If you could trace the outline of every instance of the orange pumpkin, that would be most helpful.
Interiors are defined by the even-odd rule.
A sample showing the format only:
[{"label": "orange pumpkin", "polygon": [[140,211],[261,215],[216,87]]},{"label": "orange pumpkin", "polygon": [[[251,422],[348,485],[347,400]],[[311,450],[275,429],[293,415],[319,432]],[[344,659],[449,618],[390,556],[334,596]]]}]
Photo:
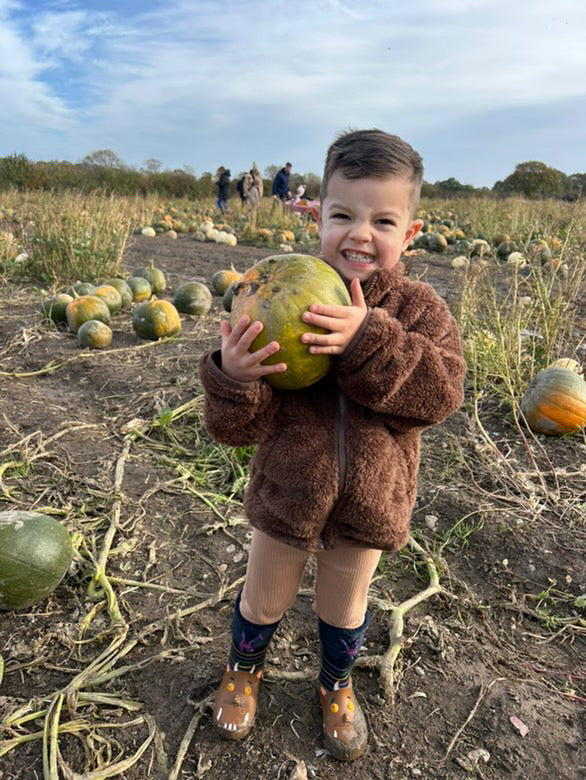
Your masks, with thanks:
[{"label": "orange pumpkin", "polygon": [[223,296],[227,289],[233,284],[241,280],[243,275],[243,274],[232,268],[231,270],[220,270],[215,272],[212,277],[212,286],[216,293]]},{"label": "orange pumpkin", "polygon": [[521,401],[521,409],[530,427],[536,432],[551,435],[561,435],[576,432],[586,426],[586,382],[572,369],[556,366],[550,366],[540,372],[531,380]]}]

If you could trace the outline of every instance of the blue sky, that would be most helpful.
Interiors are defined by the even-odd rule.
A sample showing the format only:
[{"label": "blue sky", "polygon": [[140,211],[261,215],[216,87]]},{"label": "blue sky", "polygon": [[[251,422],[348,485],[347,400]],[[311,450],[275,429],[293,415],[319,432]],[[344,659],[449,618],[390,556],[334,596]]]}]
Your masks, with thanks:
[{"label": "blue sky", "polygon": [[326,147],[345,128],[378,127],[406,138],[423,156],[427,182],[453,177],[464,183],[489,187],[512,172],[518,163],[537,159],[568,174],[586,171],[586,2],[579,0],[283,0],[141,0],[0,0],[0,156],[22,152],[33,160],[76,160],[97,149],[112,149],[126,164],[140,168],[149,157],[160,160],[164,169],[189,166],[198,175],[224,164],[235,174],[257,163],[261,168],[291,160],[296,172],[321,174]]}]

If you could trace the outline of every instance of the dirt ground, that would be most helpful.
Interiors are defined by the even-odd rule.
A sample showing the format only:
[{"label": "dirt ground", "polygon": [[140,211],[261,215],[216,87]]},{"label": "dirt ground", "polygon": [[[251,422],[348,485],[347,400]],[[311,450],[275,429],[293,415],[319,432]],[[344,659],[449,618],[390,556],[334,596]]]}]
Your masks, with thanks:
[{"label": "dirt ground", "polygon": [[[129,312],[115,316],[111,349],[82,356],[75,336],[42,323],[38,311],[40,292],[29,282],[0,289],[0,455],[0,509],[52,509],[92,542],[48,601],[26,611],[0,613],[0,651],[6,666],[0,688],[0,719],[31,701],[39,710],[113,639],[104,602],[88,599],[87,586],[116,505],[121,512],[107,565],[128,630],[125,641],[136,640],[114,669],[131,668],[99,689],[138,703],[136,712],[113,704],[83,708],[86,717],[124,727],[104,729],[110,748],[94,737],[93,745],[104,761],[129,758],[152,733],[146,751],[120,776],[132,780],[148,778],[352,778],[356,780],[424,778],[566,780],[586,776],[584,628],[575,599],[584,593],[584,552],[586,501],[586,447],[583,437],[531,441],[532,459],[509,415],[496,405],[482,409],[482,423],[503,462],[478,435],[469,391],[463,409],[424,436],[419,492],[412,525],[420,544],[436,553],[443,590],[406,614],[403,648],[398,662],[393,697],[383,695],[377,669],[360,666],[354,670],[355,686],[370,725],[369,751],[351,766],[342,766],[323,751],[315,676],[318,665],[317,624],[311,608],[312,566],[308,568],[303,590],[280,627],[270,649],[256,727],[243,743],[224,742],[210,725],[209,699],[220,677],[228,647],[231,604],[245,570],[249,532],[238,499],[211,506],[207,488],[190,477],[193,413],[178,418],[175,457],[168,457],[171,432],[147,423],[199,396],[197,357],[218,340],[221,299],[215,295],[211,314],[204,319],[182,317],[182,337],[162,343],[140,342],[131,329]],[[152,259],[166,273],[169,299],[180,282],[195,279],[209,283],[215,270],[233,265],[241,271],[270,252],[266,249],[198,243],[183,234],[177,239],[134,237],[124,259],[128,272]],[[372,589],[371,621],[363,656],[380,656],[388,649],[391,614],[384,604],[401,602],[427,586],[425,566],[408,550],[385,556]],[[454,306],[458,300],[459,278],[444,255],[408,257],[409,272],[429,282]],[[41,739],[33,739],[0,756],[1,780],[43,778]],[[64,733],[59,742],[62,756],[78,777],[85,777],[83,742]],[[28,722],[16,729],[6,725],[1,740],[39,731],[39,725]],[[123,579],[161,586],[157,589],[119,582]],[[79,716],[63,707],[61,723]],[[98,604],[82,636],[79,625]],[[194,426],[192,448],[202,445]]]}]

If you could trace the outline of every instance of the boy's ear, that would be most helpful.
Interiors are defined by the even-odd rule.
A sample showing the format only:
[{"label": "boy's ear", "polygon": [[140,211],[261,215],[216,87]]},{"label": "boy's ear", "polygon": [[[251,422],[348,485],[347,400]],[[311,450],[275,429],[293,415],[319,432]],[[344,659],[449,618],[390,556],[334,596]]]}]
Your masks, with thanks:
[{"label": "boy's ear", "polygon": [[404,240],[405,247],[421,229],[423,225],[423,220],[419,219],[415,219],[410,225],[405,235]]}]

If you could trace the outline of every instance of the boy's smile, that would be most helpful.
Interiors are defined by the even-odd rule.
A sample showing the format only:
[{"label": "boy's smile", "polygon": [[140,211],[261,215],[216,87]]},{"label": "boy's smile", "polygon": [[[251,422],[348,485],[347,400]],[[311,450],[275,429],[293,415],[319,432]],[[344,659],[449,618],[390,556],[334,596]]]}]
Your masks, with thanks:
[{"label": "boy's smile", "polygon": [[321,256],[347,280],[357,277],[364,283],[376,270],[383,268],[390,269],[396,265],[402,252],[421,227],[421,220],[412,220],[411,213],[412,184],[405,179],[394,175],[348,179],[339,172],[335,172],[328,182],[327,195],[322,205],[319,223],[321,246]]}]

